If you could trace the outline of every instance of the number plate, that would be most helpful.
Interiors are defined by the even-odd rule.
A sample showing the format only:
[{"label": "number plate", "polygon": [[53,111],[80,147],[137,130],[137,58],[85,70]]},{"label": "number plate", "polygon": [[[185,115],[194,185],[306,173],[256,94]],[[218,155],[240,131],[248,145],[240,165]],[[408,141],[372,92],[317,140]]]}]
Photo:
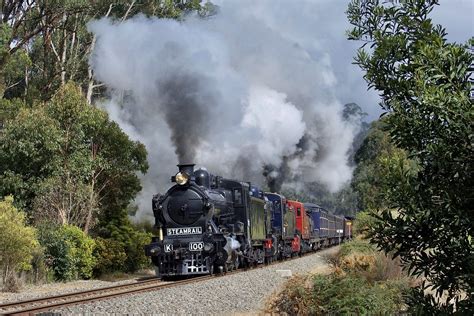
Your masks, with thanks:
[{"label": "number plate", "polygon": [[192,251],[202,251],[204,247],[204,242],[190,242],[189,245],[189,250]]}]

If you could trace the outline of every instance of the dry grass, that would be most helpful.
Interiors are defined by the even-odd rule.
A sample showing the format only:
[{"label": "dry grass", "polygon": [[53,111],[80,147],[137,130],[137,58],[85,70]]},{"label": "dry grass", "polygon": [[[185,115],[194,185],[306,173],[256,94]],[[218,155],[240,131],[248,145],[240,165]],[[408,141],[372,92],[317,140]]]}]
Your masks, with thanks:
[{"label": "dry grass", "polygon": [[342,246],[340,250],[326,255],[325,259],[331,264],[331,268],[317,269],[311,274],[304,276],[296,276],[287,281],[282,291],[271,296],[267,302],[265,314],[273,314],[324,315],[328,313],[344,313],[351,310],[361,314],[374,313],[379,314],[403,312],[405,308],[402,296],[412,284],[401,268],[399,259],[394,260],[382,253],[377,251],[365,240],[355,240]]},{"label": "dry grass", "polygon": [[7,277],[3,285],[3,289],[1,289],[5,292],[9,292],[16,293],[20,292],[20,291],[22,287],[22,283],[21,281],[16,275],[12,274],[11,275]]}]

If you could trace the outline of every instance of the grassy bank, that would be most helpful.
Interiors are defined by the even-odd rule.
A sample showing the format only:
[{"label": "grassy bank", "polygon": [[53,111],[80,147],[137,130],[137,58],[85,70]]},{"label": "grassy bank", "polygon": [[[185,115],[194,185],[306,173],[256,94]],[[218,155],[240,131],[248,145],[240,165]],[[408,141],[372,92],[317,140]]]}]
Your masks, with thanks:
[{"label": "grassy bank", "polygon": [[341,246],[340,251],[327,259],[333,264],[333,271],[325,275],[311,275],[297,276],[289,280],[281,292],[272,297],[267,306],[267,311],[273,313],[281,313],[307,315],[324,315],[329,313],[342,314],[352,313],[359,314],[393,314],[404,310],[403,295],[410,289],[410,281],[401,270],[397,261],[392,260],[376,250],[366,240],[354,240]]}]

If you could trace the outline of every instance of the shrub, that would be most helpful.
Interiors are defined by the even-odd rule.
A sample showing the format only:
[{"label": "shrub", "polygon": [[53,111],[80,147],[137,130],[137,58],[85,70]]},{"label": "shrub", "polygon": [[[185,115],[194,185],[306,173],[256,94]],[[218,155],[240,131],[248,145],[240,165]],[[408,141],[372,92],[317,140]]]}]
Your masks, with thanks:
[{"label": "shrub", "polygon": [[351,314],[367,314],[371,315],[394,314],[400,312],[403,308],[403,295],[407,292],[408,288],[407,283],[400,281],[394,281],[370,283],[363,277],[352,275],[342,275],[334,273],[329,275],[320,275],[294,278],[288,282],[284,290],[270,302],[270,312],[304,315]]},{"label": "shrub", "polygon": [[125,251],[127,255],[127,258],[125,262],[125,272],[134,272],[146,267],[149,267],[151,263],[148,257],[146,257],[144,250],[144,246],[151,241],[152,234],[150,233],[135,230],[131,232],[130,237],[125,246]]},{"label": "shrub", "polygon": [[340,256],[343,257],[348,256],[355,253],[358,254],[372,254],[376,251],[375,247],[368,242],[364,240],[355,239],[351,241],[343,244],[342,244],[340,248]]},{"label": "shrub", "polygon": [[13,292],[15,293],[20,292],[21,286],[22,288],[22,283],[20,279],[18,278],[16,274],[12,273],[14,274],[9,274],[6,278],[4,282],[3,290],[7,292]]},{"label": "shrub", "polygon": [[95,259],[93,255],[95,244],[94,240],[86,235],[78,227],[70,225],[58,226],[44,225],[40,227],[39,239],[45,249],[46,261],[53,271],[54,277],[58,280],[71,280],[81,278],[90,278],[92,275],[92,271],[95,264]]},{"label": "shrub", "polygon": [[370,314],[388,314],[398,312],[402,306],[403,298],[401,289],[397,287],[397,284],[382,284],[378,283],[370,284],[364,277],[350,276],[342,277],[334,274],[327,276],[315,276],[314,281],[313,296],[318,299],[318,305],[324,306],[324,311],[339,313]]},{"label": "shrub", "polygon": [[31,261],[32,267],[31,274],[26,274],[27,282],[38,284],[39,283],[45,283],[50,282],[54,280],[54,276],[52,272],[49,268],[47,264],[47,259],[46,261],[47,256],[44,252],[44,248],[40,247],[33,253],[33,257]]},{"label": "shrub", "polygon": [[2,277],[4,281],[8,283],[6,288],[14,289],[18,289],[18,286],[15,274],[21,270],[31,270],[31,261],[34,252],[38,250],[39,246],[36,236],[36,232],[34,228],[26,226],[25,214],[14,207],[12,197],[7,197],[2,201],[0,201],[0,264],[2,271]]},{"label": "shrub", "polygon": [[302,277],[298,276],[290,280],[282,291],[269,303],[269,312],[308,315],[345,314],[379,315],[400,313],[405,307],[403,298],[410,290],[410,280],[402,274],[399,260],[393,260],[375,249],[367,240],[356,239],[342,245],[338,254],[330,258],[336,269],[329,275],[319,275]]},{"label": "shrub", "polygon": [[360,212],[356,214],[356,218],[354,222],[353,229],[353,233],[355,236],[359,236],[364,239],[365,238],[369,235],[372,230],[380,220],[375,217],[371,212],[365,211],[364,212]]},{"label": "shrub", "polygon": [[376,250],[374,246],[365,240],[358,240],[356,239],[342,245],[339,253],[338,264],[343,270],[349,273],[357,274],[366,278],[369,282],[382,281],[404,277],[401,267],[399,258],[393,259],[381,252]]},{"label": "shrub", "polygon": [[105,239],[100,237],[96,239],[95,238],[96,246],[94,250],[94,255],[96,262],[94,269],[94,275],[99,276],[104,274],[113,272],[118,271],[123,271],[127,257],[127,254],[125,253],[123,245],[119,242],[113,239]]}]

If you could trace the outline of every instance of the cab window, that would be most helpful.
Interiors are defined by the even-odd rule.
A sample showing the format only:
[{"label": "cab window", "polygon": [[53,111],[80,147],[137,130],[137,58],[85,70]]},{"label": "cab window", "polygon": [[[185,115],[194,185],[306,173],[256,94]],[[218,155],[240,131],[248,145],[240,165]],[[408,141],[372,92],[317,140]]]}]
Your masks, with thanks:
[{"label": "cab window", "polygon": [[301,216],[301,208],[297,208],[297,216]]}]

